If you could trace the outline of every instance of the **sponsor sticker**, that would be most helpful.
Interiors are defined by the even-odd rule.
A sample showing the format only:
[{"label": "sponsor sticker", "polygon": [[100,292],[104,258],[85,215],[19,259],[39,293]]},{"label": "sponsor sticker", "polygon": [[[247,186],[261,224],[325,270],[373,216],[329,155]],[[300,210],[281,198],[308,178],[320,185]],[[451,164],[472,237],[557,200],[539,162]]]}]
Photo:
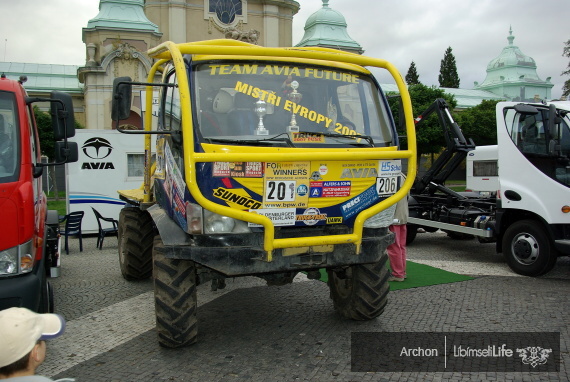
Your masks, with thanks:
[{"label": "sponsor sticker", "polygon": [[312,207],[307,209],[306,209],[302,215],[297,215],[296,218],[297,221],[301,221],[305,224],[311,226],[317,224],[319,221],[328,219],[327,218],[327,214],[325,213],[321,213],[319,209],[317,208]]},{"label": "sponsor sticker", "polygon": [[296,192],[300,185],[306,185],[310,169],[310,162],[266,162],[265,165],[263,208],[302,208],[308,206],[308,193],[303,193],[303,189],[301,186],[301,193]]},{"label": "sponsor sticker", "polygon": [[263,162],[214,162],[213,166],[212,175],[215,177],[231,177],[254,178],[259,178],[263,177]]},{"label": "sponsor sticker", "polygon": [[321,182],[311,182],[311,197],[346,197],[350,196],[351,190],[351,181],[323,181]]},{"label": "sponsor sticker", "polygon": [[379,198],[375,186],[372,186],[359,195],[347,201],[341,205],[341,212],[345,220],[350,218],[354,216],[363,210],[369,207],[375,203]]},{"label": "sponsor sticker", "polygon": [[[280,208],[278,209],[259,209],[254,211],[250,210],[250,212],[254,212],[267,217],[273,222],[274,226],[291,226],[295,225],[296,217],[296,208]],[[261,227],[263,226],[253,223],[249,222],[248,225],[250,227]]]}]

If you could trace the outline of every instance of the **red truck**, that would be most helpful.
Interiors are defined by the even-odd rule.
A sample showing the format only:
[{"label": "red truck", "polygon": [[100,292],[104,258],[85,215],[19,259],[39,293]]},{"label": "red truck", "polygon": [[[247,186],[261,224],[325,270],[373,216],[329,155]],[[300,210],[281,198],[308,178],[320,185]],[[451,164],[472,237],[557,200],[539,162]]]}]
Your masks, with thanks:
[{"label": "red truck", "polygon": [[53,311],[53,292],[47,279],[51,268],[58,257],[58,216],[56,211],[47,211],[47,200],[42,188],[42,175],[45,164],[40,161],[41,152],[38,131],[32,108],[34,102],[50,102],[55,144],[55,162],[48,165],[77,161],[77,144],[66,140],[76,133],[71,95],[55,91],[51,93],[51,98],[29,97],[23,86],[26,77],[21,77],[19,81],[9,79],[4,75],[0,75],[0,278],[0,310],[15,306],[28,308],[40,312]]}]

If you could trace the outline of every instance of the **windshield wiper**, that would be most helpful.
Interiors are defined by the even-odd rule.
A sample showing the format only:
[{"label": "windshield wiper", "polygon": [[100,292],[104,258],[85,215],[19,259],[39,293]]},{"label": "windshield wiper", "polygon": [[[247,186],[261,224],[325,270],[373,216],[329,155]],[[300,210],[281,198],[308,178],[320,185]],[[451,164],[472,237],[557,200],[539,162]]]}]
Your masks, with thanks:
[{"label": "windshield wiper", "polygon": [[235,139],[219,138],[211,137],[205,138],[209,143],[214,142],[224,143],[247,144],[257,144],[263,142],[285,142],[288,147],[295,147],[293,143],[290,139],[286,133],[283,133],[278,135],[271,137],[256,139]]},{"label": "windshield wiper", "polygon": [[367,141],[370,146],[371,147],[375,147],[374,142],[372,137],[367,135],[355,135],[345,134],[333,133],[319,132],[299,131],[299,133],[308,134],[322,135],[322,136],[334,138],[348,138],[356,140],[357,139],[363,139]]}]

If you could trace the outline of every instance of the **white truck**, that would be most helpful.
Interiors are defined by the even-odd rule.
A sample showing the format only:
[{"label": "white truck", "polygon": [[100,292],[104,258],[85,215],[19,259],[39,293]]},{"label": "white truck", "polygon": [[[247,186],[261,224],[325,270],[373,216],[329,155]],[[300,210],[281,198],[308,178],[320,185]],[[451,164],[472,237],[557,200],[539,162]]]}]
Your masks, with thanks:
[{"label": "white truck", "polygon": [[[414,240],[417,229],[421,227],[430,233],[440,229],[455,237],[473,235],[485,242],[496,242],[497,252],[503,254],[512,270],[522,275],[537,276],[547,273],[554,267],[558,256],[570,254],[570,102],[534,103],[500,102],[496,106],[497,145],[478,148],[472,142],[465,139],[459,127],[451,118],[444,100],[440,100],[436,108],[445,119],[444,127],[448,144],[440,162],[436,162],[424,177],[418,179],[411,190],[408,244]],[[474,191],[487,191],[458,193],[446,187],[443,183],[464,157],[467,157],[468,187]]]},{"label": "white truck", "polygon": [[95,215],[91,208],[95,208],[104,217],[118,219],[120,212],[126,202],[118,198],[117,189],[127,189],[139,187],[143,183],[144,160],[144,137],[140,135],[124,135],[115,130],[82,129],[76,131],[76,137],[69,139],[77,143],[79,150],[79,158],[77,162],[66,164],[66,180],[67,212],[84,211],[85,213],[82,223],[82,233],[98,233],[98,225]]}]

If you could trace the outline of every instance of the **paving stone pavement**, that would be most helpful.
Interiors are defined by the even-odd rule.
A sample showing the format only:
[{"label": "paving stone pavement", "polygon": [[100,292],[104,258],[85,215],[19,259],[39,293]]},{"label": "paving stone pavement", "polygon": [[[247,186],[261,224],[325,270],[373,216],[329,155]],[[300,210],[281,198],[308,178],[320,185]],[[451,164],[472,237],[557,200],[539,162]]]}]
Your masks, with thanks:
[{"label": "paving stone pavement", "polygon": [[[539,278],[518,277],[509,271],[501,257],[493,253],[493,245],[482,245],[474,241],[453,241],[443,235],[421,235],[409,248],[409,258],[414,261],[435,264],[476,276],[475,280],[391,292],[386,310],[378,319],[365,322],[347,321],[334,313],[326,284],[301,278],[293,284],[280,287],[267,287],[258,278],[240,278],[228,281],[226,289],[212,292],[209,285],[201,285],[198,290],[199,339],[197,344],[187,348],[172,350],[158,347],[154,326],[152,281],[128,282],[121,277],[118,262],[116,237],[105,238],[104,250],[95,249],[95,237],[84,238],[84,252],[79,252],[76,238],[71,241],[70,255],[62,255],[61,277],[51,279],[56,295],[56,311],[69,320],[65,335],[48,343],[48,358],[38,372],[55,378],[73,377],[78,381],[389,381],[473,381],[493,380],[524,381],[548,380],[570,381],[569,326],[570,261],[561,257],[554,272]],[[559,373],[355,373],[350,371],[350,334],[356,331],[385,332],[479,332],[540,332],[553,331],[561,333],[561,364]]]}]

